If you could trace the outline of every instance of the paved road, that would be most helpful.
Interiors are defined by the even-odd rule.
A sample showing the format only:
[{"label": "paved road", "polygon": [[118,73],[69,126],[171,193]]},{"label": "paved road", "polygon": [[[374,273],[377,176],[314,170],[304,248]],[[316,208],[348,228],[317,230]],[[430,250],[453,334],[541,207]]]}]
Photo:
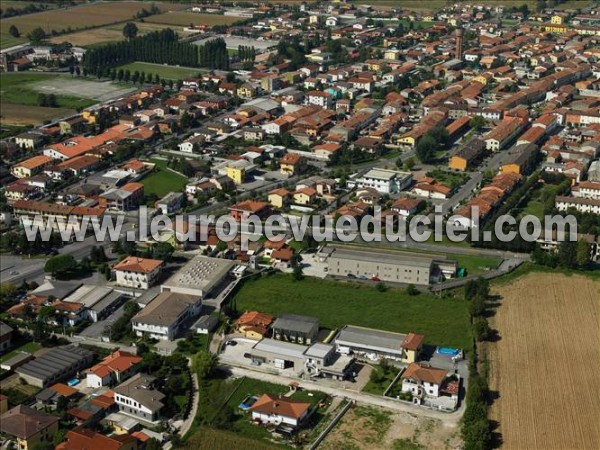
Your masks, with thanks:
[{"label": "paved road", "polygon": [[[372,405],[400,412],[404,412],[431,418],[441,420],[445,425],[452,426],[457,425],[462,416],[463,410],[463,406],[456,411],[451,413],[446,413],[425,408],[419,408],[397,401],[380,396],[373,395],[349,389],[344,389],[325,386],[313,381],[299,380],[293,379],[298,382],[301,388],[319,391],[335,397],[344,397],[358,402],[359,403]],[[232,374],[237,377],[245,376],[267,382],[283,385],[288,385],[292,379],[282,376],[264,373],[249,369],[242,369],[235,367],[228,367]]]}]

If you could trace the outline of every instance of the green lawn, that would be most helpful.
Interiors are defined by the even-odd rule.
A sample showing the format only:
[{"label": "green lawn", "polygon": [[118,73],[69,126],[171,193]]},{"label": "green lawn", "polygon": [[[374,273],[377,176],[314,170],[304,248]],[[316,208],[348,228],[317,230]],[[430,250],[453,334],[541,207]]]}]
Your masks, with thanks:
[{"label": "green lawn", "polygon": [[27,352],[32,354],[41,348],[41,344],[34,342],[28,342],[16,348],[8,353],[5,354],[0,357],[0,364],[10,359],[20,352]]},{"label": "green lawn", "polygon": [[426,293],[415,296],[410,296],[400,289],[389,289],[384,292],[379,292],[373,287],[365,284],[324,280],[308,277],[295,283],[291,276],[279,274],[246,281],[232,301],[237,311],[256,310],[276,315],[288,313],[302,314],[319,317],[321,327],[335,329],[348,324],[405,333],[412,332],[424,334],[426,342],[438,345],[466,348],[469,344],[469,319],[466,302],[458,299],[438,298]]},{"label": "green lawn", "polygon": [[494,269],[500,264],[501,260],[498,258],[480,256],[462,255],[449,255],[450,258],[457,260],[458,266],[460,268],[465,268],[467,272],[467,275],[475,275],[480,274],[488,270]]},{"label": "green lawn", "polygon": [[541,219],[544,214],[544,205],[546,201],[551,198],[553,199],[556,195],[559,185],[545,184],[540,188],[536,189],[525,206],[520,212],[517,219],[520,219],[526,215],[533,215]]},{"label": "green lawn", "polygon": [[180,192],[182,191],[187,183],[188,179],[185,177],[165,168],[158,166],[150,174],[146,176],[140,181],[144,186],[145,195],[155,194],[159,197],[162,197],[171,191]]},{"label": "green lawn", "polygon": [[[59,78],[63,79],[64,77],[60,75],[48,74],[34,74],[28,73],[12,74],[0,73],[0,102],[29,106],[39,106],[38,98],[39,93],[33,85],[40,82],[48,81],[52,81]],[[97,102],[82,96],[80,97],[56,94],[58,107],[75,109],[89,106]]]},{"label": "green lawn", "polygon": [[376,366],[372,370],[380,375],[377,377],[371,376],[371,378],[365,386],[363,387],[362,392],[370,393],[376,395],[382,395],[385,391],[390,385],[398,374],[399,370],[397,367],[391,365],[386,367]]},{"label": "green lawn", "polygon": [[130,70],[132,74],[136,70],[140,72],[144,71],[146,75],[150,73],[154,75],[158,74],[161,78],[168,79],[177,80],[199,75],[200,69],[196,68],[181,67],[158,64],[139,62],[136,62],[120,66],[116,69]]}]

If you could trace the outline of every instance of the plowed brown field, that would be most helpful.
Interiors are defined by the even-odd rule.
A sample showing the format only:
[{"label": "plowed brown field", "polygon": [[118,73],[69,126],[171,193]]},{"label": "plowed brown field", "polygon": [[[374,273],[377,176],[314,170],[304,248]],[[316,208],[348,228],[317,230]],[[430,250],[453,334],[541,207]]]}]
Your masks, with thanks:
[{"label": "plowed brown field", "polygon": [[581,276],[567,276],[559,274],[534,273],[518,279],[509,285],[497,287],[493,292],[502,296],[501,304],[491,322],[492,327],[498,330],[501,339],[487,348],[490,362],[490,389],[500,395],[491,408],[491,418],[498,421],[503,449],[588,449],[600,449],[600,391],[599,387],[600,367],[600,282]]}]

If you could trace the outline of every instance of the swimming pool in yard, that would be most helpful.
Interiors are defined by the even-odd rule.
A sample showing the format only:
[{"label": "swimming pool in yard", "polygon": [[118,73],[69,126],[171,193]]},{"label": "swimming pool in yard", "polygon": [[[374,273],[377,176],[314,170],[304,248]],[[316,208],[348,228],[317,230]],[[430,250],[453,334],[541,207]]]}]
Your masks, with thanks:
[{"label": "swimming pool in yard", "polygon": [[436,353],[439,354],[447,356],[453,357],[457,356],[460,352],[460,349],[453,348],[447,347],[440,347],[436,349]]}]

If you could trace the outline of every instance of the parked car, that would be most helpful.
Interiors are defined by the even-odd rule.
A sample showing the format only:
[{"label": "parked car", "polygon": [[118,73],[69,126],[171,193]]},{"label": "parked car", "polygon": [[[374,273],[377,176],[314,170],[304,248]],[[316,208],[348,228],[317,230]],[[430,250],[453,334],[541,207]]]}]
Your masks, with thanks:
[{"label": "parked car", "polygon": [[368,280],[368,277],[364,275],[360,275],[359,274],[358,279],[363,280]]},{"label": "parked car", "polygon": [[352,279],[356,279],[356,276],[354,274],[350,273],[349,274],[348,272],[347,277]]}]

